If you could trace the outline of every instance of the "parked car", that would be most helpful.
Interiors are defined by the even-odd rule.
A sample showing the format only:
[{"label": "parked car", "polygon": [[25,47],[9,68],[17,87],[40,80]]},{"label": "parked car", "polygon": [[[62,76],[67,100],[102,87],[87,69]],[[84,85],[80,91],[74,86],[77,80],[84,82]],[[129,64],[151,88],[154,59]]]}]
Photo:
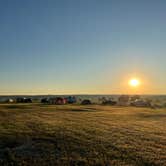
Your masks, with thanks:
[{"label": "parked car", "polygon": [[49,103],[52,104],[62,105],[67,103],[67,100],[65,98],[59,97],[54,97],[56,98],[51,98],[49,99]]},{"label": "parked car", "polygon": [[107,101],[103,101],[102,104],[105,105],[116,105],[118,103],[116,101],[110,100],[105,100]]},{"label": "parked car", "polygon": [[92,104],[90,100],[88,99],[86,99],[82,101],[81,104],[84,105],[88,105]]},{"label": "parked car", "polygon": [[151,105],[151,103],[147,101],[145,101],[141,99],[138,99],[133,102],[131,102],[131,106],[142,107],[150,107]]},{"label": "parked car", "polygon": [[49,99],[47,98],[43,98],[42,100],[41,98],[41,103],[45,103],[45,104],[49,103]]},{"label": "parked car", "polygon": [[17,98],[16,101],[18,103],[32,103],[32,99],[30,98]]}]

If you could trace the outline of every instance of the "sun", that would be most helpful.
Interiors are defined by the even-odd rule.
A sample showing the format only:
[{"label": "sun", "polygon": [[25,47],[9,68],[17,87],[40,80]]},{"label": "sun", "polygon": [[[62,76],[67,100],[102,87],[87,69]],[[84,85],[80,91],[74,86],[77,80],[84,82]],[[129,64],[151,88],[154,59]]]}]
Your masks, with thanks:
[{"label": "sun", "polygon": [[133,87],[136,87],[140,85],[140,81],[138,79],[134,78],[135,79],[130,79],[129,81],[129,85]]}]

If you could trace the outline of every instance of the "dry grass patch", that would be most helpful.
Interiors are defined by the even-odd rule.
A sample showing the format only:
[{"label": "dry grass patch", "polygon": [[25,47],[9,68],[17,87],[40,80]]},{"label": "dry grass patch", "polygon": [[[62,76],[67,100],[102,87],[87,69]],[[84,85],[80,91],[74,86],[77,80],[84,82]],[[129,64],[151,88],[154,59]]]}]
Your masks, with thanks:
[{"label": "dry grass patch", "polygon": [[165,165],[166,161],[166,109],[156,109],[156,110],[145,108],[123,107],[99,106],[95,105],[87,106],[71,105],[59,106],[49,105],[30,104],[14,106],[16,105],[0,105],[0,165],[81,165]]}]

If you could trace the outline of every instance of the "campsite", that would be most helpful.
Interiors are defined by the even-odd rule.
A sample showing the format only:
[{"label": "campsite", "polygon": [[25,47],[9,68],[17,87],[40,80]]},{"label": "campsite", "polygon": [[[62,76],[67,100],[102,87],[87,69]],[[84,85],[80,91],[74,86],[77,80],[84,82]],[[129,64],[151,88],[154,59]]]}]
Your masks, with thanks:
[{"label": "campsite", "polygon": [[59,0],[0,0],[0,166],[166,166],[166,0]]},{"label": "campsite", "polygon": [[0,104],[0,165],[22,165],[26,166],[35,165],[62,165],[116,165],[165,165],[166,161],[166,108],[154,109],[143,107],[132,107],[100,105],[83,105],[75,104],[59,105],[36,103],[22,103],[10,104]]}]

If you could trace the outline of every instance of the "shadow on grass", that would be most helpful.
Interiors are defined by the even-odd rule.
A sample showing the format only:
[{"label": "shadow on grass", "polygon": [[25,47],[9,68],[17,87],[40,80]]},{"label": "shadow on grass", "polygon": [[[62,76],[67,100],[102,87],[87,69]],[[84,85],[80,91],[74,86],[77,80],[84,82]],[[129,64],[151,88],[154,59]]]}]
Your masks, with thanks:
[{"label": "shadow on grass", "polygon": [[146,114],[140,114],[138,115],[140,118],[149,119],[161,119],[166,118],[166,114],[150,114],[152,115]]},{"label": "shadow on grass", "polygon": [[98,110],[92,109],[72,109],[69,111],[78,112],[96,112]]},{"label": "shadow on grass", "polygon": [[21,137],[11,136],[6,137],[8,136],[4,137],[3,136],[0,140],[0,148],[3,149],[4,147],[4,149],[8,148],[12,149],[17,147],[20,146],[25,143],[26,139],[26,137],[22,136]]},{"label": "shadow on grass", "polygon": [[[112,158],[117,161],[124,161],[126,165],[148,165],[146,166],[155,165],[152,161],[148,161],[143,157],[138,155],[133,151],[117,147],[110,142],[106,145],[105,142],[99,141],[99,142],[94,138],[92,145],[87,145],[87,144],[81,136],[80,139],[75,139],[74,135],[67,134],[63,131],[57,133],[53,136],[49,136],[43,135],[35,137],[31,137],[28,141],[23,137],[13,137],[1,140],[4,144],[4,146],[0,148],[3,149],[0,153],[0,164],[12,165],[18,165],[22,162],[28,162],[32,163],[39,159],[37,166],[42,164],[46,165],[48,161],[56,162],[58,161],[57,165],[63,166],[64,165],[72,165],[70,166],[76,165],[70,162],[74,161],[77,162],[81,160],[84,161],[84,165],[108,165],[105,163],[109,163],[110,159]],[[65,163],[61,161],[65,158]]]},{"label": "shadow on grass", "polygon": [[25,109],[34,108],[32,106],[26,105],[20,105],[14,104],[16,105],[5,105],[1,108],[8,109]]}]

